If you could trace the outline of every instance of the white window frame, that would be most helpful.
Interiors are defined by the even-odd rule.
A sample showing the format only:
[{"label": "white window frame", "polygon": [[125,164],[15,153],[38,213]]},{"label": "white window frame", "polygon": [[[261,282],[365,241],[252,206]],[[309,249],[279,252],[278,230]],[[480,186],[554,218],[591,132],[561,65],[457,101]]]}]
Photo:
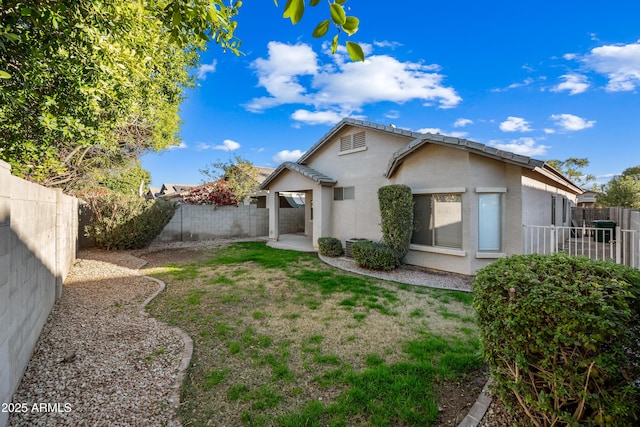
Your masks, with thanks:
[{"label": "white window frame", "polygon": [[[503,196],[508,190],[504,187],[478,187],[475,191],[478,195],[478,250],[476,254],[476,258],[498,258],[506,256],[504,249],[504,234],[505,212],[505,197]],[[498,234],[498,249],[494,246],[490,248],[482,248],[483,244],[482,242],[483,224],[482,226],[483,216],[481,198],[485,195],[498,196],[499,198],[497,207],[499,211],[497,214],[497,224],[493,223],[491,228]]]},{"label": "white window frame", "polygon": [[462,249],[464,246],[464,209],[463,194],[466,193],[466,188],[462,187],[452,187],[448,188],[434,188],[416,189],[412,191],[412,195],[426,195],[431,196],[441,194],[445,194],[460,195],[461,225],[462,229],[461,236],[460,248],[449,247],[411,243],[410,245],[410,249],[418,251],[465,257],[467,252]]},{"label": "white window frame", "polygon": [[333,196],[333,201],[355,200],[355,186],[346,186],[344,187],[334,187]]}]

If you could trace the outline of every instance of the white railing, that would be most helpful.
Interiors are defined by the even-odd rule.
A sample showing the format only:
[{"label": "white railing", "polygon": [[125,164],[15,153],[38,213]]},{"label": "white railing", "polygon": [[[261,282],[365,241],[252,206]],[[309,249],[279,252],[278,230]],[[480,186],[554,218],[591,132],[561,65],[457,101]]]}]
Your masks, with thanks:
[{"label": "white railing", "polygon": [[640,268],[640,243],[638,230],[626,230],[619,227],[611,228],[576,227],[550,226],[533,226],[523,225],[523,253],[528,254],[532,253],[545,254],[563,252],[575,256],[585,256],[593,259],[608,260],[636,268]]}]

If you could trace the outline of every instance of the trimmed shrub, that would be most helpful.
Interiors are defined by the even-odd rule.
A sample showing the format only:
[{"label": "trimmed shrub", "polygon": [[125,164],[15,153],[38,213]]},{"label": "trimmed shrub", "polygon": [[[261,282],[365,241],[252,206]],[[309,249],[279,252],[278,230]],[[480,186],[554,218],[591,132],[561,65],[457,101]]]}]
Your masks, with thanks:
[{"label": "trimmed shrub", "polygon": [[344,255],[344,250],[341,242],[339,239],[331,237],[320,237],[318,239],[319,253],[324,256],[333,257],[338,257]]},{"label": "trimmed shrub", "polygon": [[413,198],[411,188],[406,185],[393,184],[382,187],[378,189],[378,195],[381,218],[381,224],[383,239],[384,243],[395,252],[398,259],[399,266],[408,252],[413,231]]},{"label": "trimmed shrub", "polygon": [[478,271],[473,283],[474,298],[485,358],[489,365],[495,389],[509,407],[527,416],[531,425],[541,426],[561,425],[610,426],[638,425],[640,391],[637,382],[640,377],[640,271],[606,262],[559,254],[547,255],[522,255],[501,259]]},{"label": "trimmed shrub", "polygon": [[159,199],[151,202],[139,197],[105,190],[98,190],[85,193],[83,197],[92,212],[92,217],[85,229],[85,235],[95,241],[96,246],[106,249],[135,249],[147,246],[163,229],[173,216],[178,204]]},{"label": "trimmed shrub", "polygon": [[378,242],[362,241],[364,242],[354,242],[352,246],[352,253],[357,265],[361,267],[376,270],[392,270],[398,267],[400,263],[396,252],[385,244]]}]

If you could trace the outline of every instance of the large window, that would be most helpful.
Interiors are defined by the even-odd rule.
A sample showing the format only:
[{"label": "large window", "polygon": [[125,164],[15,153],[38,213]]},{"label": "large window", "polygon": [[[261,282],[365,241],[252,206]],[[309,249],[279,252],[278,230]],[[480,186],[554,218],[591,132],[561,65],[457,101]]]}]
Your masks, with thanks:
[{"label": "large window", "polygon": [[479,206],[478,219],[479,223],[478,236],[479,241],[478,246],[479,251],[500,251],[502,238],[501,227],[502,210],[501,205],[501,194],[497,193],[485,193],[483,194],[478,194],[478,202]]},{"label": "large window", "polygon": [[414,194],[414,229],[411,243],[418,245],[433,246],[451,248],[462,248],[462,198],[461,194],[449,193],[451,194]]}]

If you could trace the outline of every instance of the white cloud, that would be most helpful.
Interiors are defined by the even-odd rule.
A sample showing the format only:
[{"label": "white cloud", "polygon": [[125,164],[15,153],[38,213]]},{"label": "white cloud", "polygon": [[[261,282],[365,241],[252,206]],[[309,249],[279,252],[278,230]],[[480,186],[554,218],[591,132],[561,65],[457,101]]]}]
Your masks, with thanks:
[{"label": "white cloud", "polygon": [[385,118],[393,119],[397,119],[400,118],[400,112],[396,110],[391,110],[384,114]]},{"label": "white cloud", "polygon": [[206,80],[207,73],[208,74],[210,74],[215,72],[216,71],[217,61],[213,60],[211,64],[202,64],[198,69],[196,76],[198,80]]},{"label": "white cloud", "polygon": [[549,146],[542,145],[538,145],[533,138],[521,138],[505,143],[498,141],[493,141],[489,142],[489,145],[501,150],[527,156],[540,156],[545,154]]},{"label": "white cloud", "polygon": [[448,136],[451,136],[457,138],[465,138],[468,136],[468,132],[465,132],[453,131],[448,133]]},{"label": "white cloud", "polygon": [[473,121],[469,119],[463,118],[459,118],[454,122],[453,126],[456,127],[464,127],[468,125],[473,124]]},{"label": "white cloud", "polygon": [[[425,103],[437,104],[441,108],[451,108],[457,105],[461,100],[454,88],[443,85],[444,76],[438,73],[439,66],[408,62],[401,62],[392,57],[384,55],[368,55],[364,62],[350,62],[340,48],[335,55],[330,55],[332,63],[322,64],[309,45],[303,44],[290,45],[270,41],[268,58],[257,59],[253,64],[259,79],[259,86],[264,87],[270,96],[252,99],[245,107],[250,111],[259,112],[271,107],[286,104],[298,104],[309,105],[319,110],[340,112],[344,117],[359,111],[363,105],[386,101],[400,104],[413,100],[421,100]],[[371,49],[371,45],[363,47]]]},{"label": "white cloud", "polygon": [[593,127],[596,121],[590,120],[589,121],[577,116],[570,114],[554,114],[549,117],[554,121],[556,125],[568,131],[576,131],[585,129]]},{"label": "white cloud", "polygon": [[320,111],[314,112],[306,110],[301,109],[295,111],[291,116],[291,118],[297,121],[302,122],[313,125],[320,124],[325,124],[332,125],[338,123],[344,116],[338,113],[331,111]]},{"label": "white cloud", "polygon": [[214,145],[206,143],[199,143],[197,147],[198,150],[210,150],[208,149],[227,151],[232,151],[236,150],[242,146],[238,143],[229,139],[225,139],[221,145]]},{"label": "white cloud", "polygon": [[605,90],[612,92],[625,91],[631,91],[640,86],[640,41],[624,45],[607,45],[598,47],[591,50],[589,54],[585,55],[582,59],[586,66],[596,72],[605,75],[609,80]]},{"label": "white cloud", "polygon": [[513,83],[509,85],[505,88],[502,88],[492,89],[492,92],[505,92],[509,90],[527,86],[531,85],[534,81],[535,80],[529,77],[524,80],[525,81]]},{"label": "white cloud", "polygon": [[374,41],[374,46],[384,48],[389,48],[394,49],[398,47],[403,46],[403,44],[398,42],[388,41],[384,40],[386,41]]},{"label": "white cloud", "polygon": [[443,134],[443,131],[439,128],[422,128],[415,131],[418,133],[422,133],[439,134]]},{"label": "white cloud", "polygon": [[279,164],[286,161],[291,161],[295,162],[305,153],[300,150],[282,150],[275,155],[272,159],[275,163]]},{"label": "white cloud", "polygon": [[553,134],[557,131],[554,130],[556,129],[546,128],[542,131],[544,131],[544,133],[549,134]]},{"label": "white cloud", "polygon": [[578,74],[567,74],[559,77],[565,81],[550,89],[554,92],[569,91],[569,95],[573,95],[585,92],[589,88],[589,84],[586,76]]},{"label": "white cloud", "polygon": [[187,144],[183,142],[180,142],[180,144],[172,146],[171,146],[167,149],[171,150],[182,149],[187,148]]},{"label": "white cloud", "polygon": [[503,122],[499,125],[500,129],[504,132],[517,132],[515,131],[524,132],[528,132],[532,130],[529,125],[529,122],[522,118],[509,116],[507,120]]}]

